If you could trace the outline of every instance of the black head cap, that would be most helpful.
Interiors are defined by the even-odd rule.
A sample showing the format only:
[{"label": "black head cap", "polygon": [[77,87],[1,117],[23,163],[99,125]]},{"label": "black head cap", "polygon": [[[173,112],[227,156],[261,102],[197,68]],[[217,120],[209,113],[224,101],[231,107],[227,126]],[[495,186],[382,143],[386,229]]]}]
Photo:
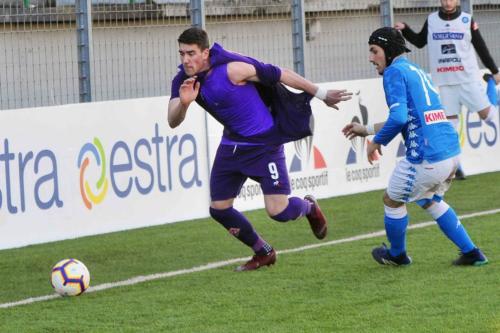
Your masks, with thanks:
[{"label": "black head cap", "polygon": [[405,40],[400,31],[394,28],[388,27],[384,27],[376,30],[372,33],[368,41],[369,45],[377,45],[381,47],[384,51],[386,57],[387,67],[391,64],[394,58],[399,55],[407,52],[411,52],[406,46]]}]

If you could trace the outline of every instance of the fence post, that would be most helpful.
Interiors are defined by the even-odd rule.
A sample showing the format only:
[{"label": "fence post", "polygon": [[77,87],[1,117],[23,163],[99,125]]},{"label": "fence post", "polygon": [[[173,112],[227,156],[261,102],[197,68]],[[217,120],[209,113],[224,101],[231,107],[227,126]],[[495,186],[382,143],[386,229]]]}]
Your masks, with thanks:
[{"label": "fence post", "polygon": [[474,0],[461,0],[460,3],[461,10],[472,15],[473,15],[473,4]]},{"label": "fence post", "polygon": [[92,100],[91,91],[91,80],[90,63],[92,39],[92,30],[91,7],[91,0],[76,0],[76,7],[77,39],[78,74],[79,78],[79,102],[89,102]]},{"label": "fence post", "polygon": [[305,64],[304,66],[305,59],[304,55],[305,45],[305,15],[304,0],[292,0],[292,37],[293,57],[294,71],[300,75],[305,76]]},{"label": "fence post", "polygon": [[382,22],[382,26],[387,27],[391,27],[394,25],[393,8],[393,1],[391,0],[380,0],[380,13]]},{"label": "fence post", "polygon": [[190,10],[191,22],[192,26],[198,27],[202,29],[205,29],[205,15],[204,4],[204,0],[190,0]]},{"label": "fence post", "polygon": [[[197,27],[205,30],[205,19],[204,0],[190,0],[190,11],[191,23],[193,27]],[[207,179],[210,179],[211,168],[210,149],[210,142],[209,129],[208,131],[209,123],[208,125],[209,119],[208,112],[204,112],[205,137],[206,145],[207,171]],[[211,199],[210,197],[207,197],[208,203],[210,203]]]}]

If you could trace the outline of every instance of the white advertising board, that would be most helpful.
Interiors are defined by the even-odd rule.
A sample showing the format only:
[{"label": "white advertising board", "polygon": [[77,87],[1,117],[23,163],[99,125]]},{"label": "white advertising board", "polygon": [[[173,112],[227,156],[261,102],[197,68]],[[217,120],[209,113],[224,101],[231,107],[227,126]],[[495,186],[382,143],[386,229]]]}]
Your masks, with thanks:
[{"label": "white advertising board", "polygon": [[[209,216],[209,170],[222,134],[222,128],[211,116],[206,123],[205,111],[195,104],[191,106],[183,123],[177,129],[170,129],[166,121],[168,97],[150,98],[2,111],[0,119],[0,249],[148,226]],[[397,159],[405,155],[400,136],[383,149],[383,155],[371,166],[366,157],[366,139],[347,140],[341,133],[342,128],[353,120],[364,124],[380,122],[386,120],[387,112],[381,79],[373,79],[320,84],[326,88],[346,89],[354,93],[353,99],[340,105],[340,110],[331,109],[317,99],[313,99],[314,133],[311,137],[286,145],[287,167],[292,187],[292,195],[301,197],[310,193],[320,198],[356,193],[385,188]],[[467,175],[500,170],[500,118],[490,124],[483,123],[476,115],[463,110],[460,134],[463,153],[462,162]],[[264,203],[259,184],[247,180],[234,206],[241,211],[262,208]]]},{"label": "white advertising board", "polygon": [[2,140],[0,154],[0,249],[158,224],[208,216],[208,195],[206,141],[203,112],[192,112],[187,116],[184,126],[174,130],[170,129],[166,121],[168,97],[129,100],[4,111],[0,113],[0,131]]}]

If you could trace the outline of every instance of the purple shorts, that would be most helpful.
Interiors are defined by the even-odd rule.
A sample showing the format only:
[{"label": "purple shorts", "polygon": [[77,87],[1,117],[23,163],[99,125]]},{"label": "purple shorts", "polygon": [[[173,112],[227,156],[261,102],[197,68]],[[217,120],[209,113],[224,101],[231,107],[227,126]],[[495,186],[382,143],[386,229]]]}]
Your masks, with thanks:
[{"label": "purple shorts", "polygon": [[256,146],[228,145],[219,145],[215,158],[211,173],[210,184],[211,201],[217,201],[235,198],[238,194],[247,178],[251,178],[259,183],[264,194],[283,194],[287,195],[291,193],[283,145],[274,145],[268,146],[260,145]]}]

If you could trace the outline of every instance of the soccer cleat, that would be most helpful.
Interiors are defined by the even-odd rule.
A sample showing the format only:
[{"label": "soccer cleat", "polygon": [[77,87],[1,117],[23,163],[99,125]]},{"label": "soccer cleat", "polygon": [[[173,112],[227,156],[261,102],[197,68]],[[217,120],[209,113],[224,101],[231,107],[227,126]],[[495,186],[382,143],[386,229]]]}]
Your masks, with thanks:
[{"label": "soccer cleat", "polygon": [[249,271],[258,269],[264,266],[268,266],[273,265],[276,261],[276,253],[274,249],[273,249],[266,255],[255,255],[247,262],[246,263],[235,268],[235,271],[241,272],[242,271]]},{"label": "soccer cleat", "polygon": [[483,75],[483,79],[486,83],[487,82],[490,80],[494,80],[494,78],[492,74],[486,73]]},{"label": "soccer cleat", "polygon": [[458,168],[455,173],[455,179],[458,180],[465,180],[466,178],[464,173],[462,169],[460,168]]},{"label": "soccer cleat", "polygon": [[311,195],[305,195],[304,200],[308,201],[312,204],[310,213],[306,215],[309,222],[311,228],[316,238],[321,239],[325,238],[327,233],[327,221],[319,206],[316,199]]},{"label": "soccer cleat", "polygon": [[489,261],[479,248],[475,248],[471,251],[466,253],[460,253],[460,254],[459,258],[453,261],[453,265],[461,266],[465,265],[474,266],[481,266],[487,264]]},{"label": "soccer cleat", "polygon": [[375,260],[379,263],[383,265],[402,266],[406,266],[411,264],[412,262],[411,258],[404,252],[399,255],[395,257],[391,255],[387,247],[383,242],[382,246],[374,248],[372,251],[372,255]]}]

